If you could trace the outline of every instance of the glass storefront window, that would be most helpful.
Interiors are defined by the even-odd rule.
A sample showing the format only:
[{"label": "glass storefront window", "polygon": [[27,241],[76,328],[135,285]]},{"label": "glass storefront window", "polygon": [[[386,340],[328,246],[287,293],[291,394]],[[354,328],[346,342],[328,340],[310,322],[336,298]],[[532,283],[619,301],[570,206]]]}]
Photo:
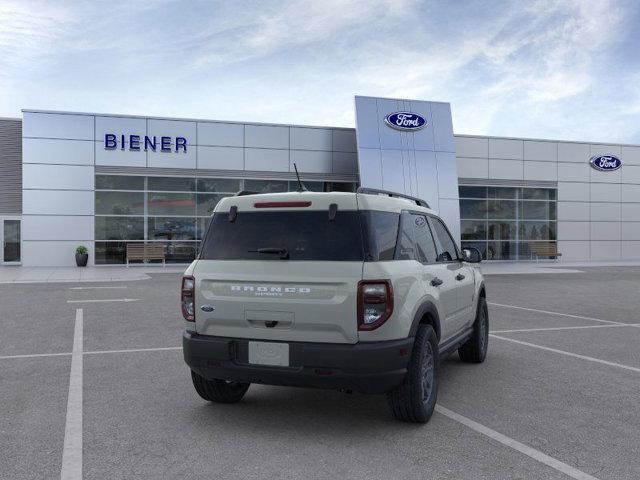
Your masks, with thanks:
[{"label": "glass storefront window", "polygon": [[240,181],[241,180],[233,179],[205,178],[197,178],[197,192],[214,192],[235,193],[241,190]]},{"label": "glass storefront window", "polygon": [[487,249],[487,259],[492,260],[498,260],[496,259],[505,260],[514,260],[518,258],[517,247],[517,242],[488,242]]},{"label": "glass storefront window", "polygon": [[504,200],[488,200],[487,206],[488,216],[489,219],[516,219],[516,209],[517,205],[516,201]]},{"label": "glass storefront window", "polygon": [[461,220],[461,240],[485,240],[487,236],[486,226],[486,222],[482,221],[468,220]]},{"label": "glass storefront window", "polygon": [[244,183],[245,183],[244,190],[261,193],[288,192],[288,181],[270,180],[245,180]]},{"label": "glass storefront window", "polygon": [[459,197],[462,198],[483,198],[481,199],[487,198],[487,187],[465,186],[459,186]]},{"label": "glass storefront window", "polygon": [[556,240],[555,222],[538,222],[524,221],[520,223],[520,239],[529,240]]},{"label": "glass storefront window", "polygon": [[519,189],[518,188],[504,187],[488,187],[487,194],[488,198],[499,199],[511,199],[516,200]]},{"label": "glass storefront window", "polygon": [[[316,182],[304,181],[303,183],[305,187],[308,191],[319,192],[324,192],[324,182]],[[297,181],[289,181],[289,191],[296,191],[299,189],[299,185]]]},{"label": "glass storefront window", "polygon": [[229,196],[229,194],[205,194],[197,193],[197,203],[196,216],[211,216],[217,204],[220,200],[226,196]]},{"label": "glass storefront window", "polygon": [[556,200],[556,189],[531,188],[523,188],[523,192],[522,199],[543,200]]},{"label": "glass storefront window", "polygon": [[196,223],[195,218],[173,217],[148,217],[148,240],[195,240],[196,236]]},{"label": "glass storefront window", "polygon": [[2,225],[0,225],[0,238],[3,238],[2,244],[3,243],[2,259],[3,263],[20,262],[21,258],[21,235],[20,220],[7,219],[2,221]]},{"label": "glass storefront window", "polygon": [[[249,190],[263,193],[294,191],[298,189],[298,182],[288,180],[274,180],[177,177],[155,177],[116,175],[95,175],[95,252],[96,264],[126,263],[126,244],[133,242],[151,242],[164,244],[167,262],[188,263],[194,259],[215,207],[223,197],[232,195],[241,190]],[[307,181],[304,186],[311,191],[355,191],[357,184],[352,182],[337,182]]]},{"label": "glass storefront window", "polygon": [[175,215],[194,216],[196,209],[195,194],[191,193],[170,193],[148,192],[148,215],[164,215],[171,216]]},{"label": "glass storefront window", "polygon": [[488,240],[516,240],[517,222],[501,222],[489,221],[488,226]]},{"label": "glass storefront window", "polygon": [[521,218],[528,220],[555,220],[556,205],[555,202],[525,201],[522,202]]},{"label": "glass storefront window", "polygon": [[491,260],[531,259],[530,245],[534,242],[555,242],[557,238],[556,233],[556,201],[557,193],[555,189],[521,187],[459,186],[460,199],[461,237],[463,247],[474,247],[481,251],[483,258]]},{"label": "glass storefront window", "polygon": [[357,184],[350,182],[324,182],[324,191],[329,192],[355,192],[357,188]]},{"label": "glass storefront window", "polygon": [[183,191],[190,192],[195,191],[195,187],[196,183],[195,178],[177,177],[148,177],[148,184],[147,189],[150,191]]},{"label": "glass storefront window", "polygon": [[460,215],[461,219],[487,219],[487,200],[460,200]]},{"label": "glass storefront window", "polygon": [[139,176],[129,176],[107,175],[97,175],[95,179],[95,188],[98,190],[144,190],[144,183],[145,177]]},{"label": "glass storefront window", "polygon": [[95,265],[108,264],[126,264],[126,246],[127,242],[110,242],[96,241],[94,250],[95,256]]},{"label": "glass storefront window", "polygon": [[121,192],[95,191],[95,211],[96,215],[144,215],[144,192]]},{"label": "glass storefront window", "polygon": [[144,240],[144,217],[119,217],[95,216],[95,240]]},{"label": "glass storefront window", "polygon": [[[95,241],[95,262],[97,265],[110,264],[126,264],[126,247],[127,243],[139,243],[137,242],[116,242],[118,241],[107,242]],[[156,242],[164,246],[166,263],[189,263],[195,259],[199,246],[199,242],[191,241],[182,241],[180,242]],[[153,263],[160,263],[157,260]]]}]

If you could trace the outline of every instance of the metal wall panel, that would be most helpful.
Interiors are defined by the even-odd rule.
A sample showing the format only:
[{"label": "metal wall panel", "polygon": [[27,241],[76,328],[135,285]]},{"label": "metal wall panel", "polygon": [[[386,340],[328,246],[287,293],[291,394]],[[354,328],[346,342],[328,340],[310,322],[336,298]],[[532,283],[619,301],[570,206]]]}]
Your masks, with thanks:
[{"label": "metal wall panel", "polygon": [[29,163],[44,164],[77,165],[93,165],[94,142],[89,141],[77,140],[44,139],[40,138],[24,138],[23,143],[23,156]]},{"label": "metal wall panel", "polygon": [[244,147],[244,124],[213,122],[198,122],[197,127],[197,139],[198,145],[234,147]]},{"label": "metal wall panel", "polygon": [[23,187],[25,190],[29,189],[52,190],[93,190],[94,186],[94,166],[33,164],[29,163],[23,163]]},{"label": "metal wall panel", "polygon": [[7,215],[20,215],[22,212],[22,122],[17,119],[0,119],[0,214]]},{"label": "metal wall panel", "polygon": [[590,158],[591,152],[589,144],[568,142],[558,142],[558,162],[572,162],[583,163]]},{"label": "metal wall panel", "polygon": [[[438,211],[454,234],[459,244],[459,226],[458,171],[456,161],[450,106],[446,103],[356,96],[355,100],[357,125],[356,132],[360,181],[362,186],[399,192],[419,197],[425,200],[434,210]],[[393,128],[384,121],[387,116],[397,112],[410,112],[422,116],[426,121],[425,127],[414,130],[400,130]]]},{"label": "metal wall panel", "polygon": [[309,150],[332,151],[332,132],[330,129],[316,128],[311,128],[291,127],[290,132],[290,148],[293,150]]},{"label": "metal wall panel", "polygon": [[94,115],[62,113],[50,113],[25,111],[23,114],[23,137],[44,138],[70,139],[81,140],[94,140]]}]

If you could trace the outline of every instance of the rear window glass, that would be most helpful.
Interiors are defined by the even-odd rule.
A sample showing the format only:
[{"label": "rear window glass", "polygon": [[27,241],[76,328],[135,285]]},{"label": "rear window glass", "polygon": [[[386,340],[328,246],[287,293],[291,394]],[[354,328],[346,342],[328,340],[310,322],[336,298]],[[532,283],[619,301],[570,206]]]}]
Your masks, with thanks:
[{"label": "rear window glass", "polygon": [[[328,211],[270,211],[266,212],[238,212],[235,222],[230,222],[228,212],[215,213],[202,247],[201,260],[272,260],[281,261],[282,250],[287,251],[289,260],[334,261],[364,261],[362,232],[359,213],[355,211],[338,211],[334,220],[329,222]],[[265,253],[264,249],[275,250],[279,253]],[[263,254],[257,251],[263,248]]]},{"label": "rear window glass", "polygon": [[398,234],[399,219],[400,215],[396,213],[376,211],[362,211],[361,216],[363,228],[365,244],[365,257],[367,261],[380,261],[393,260]]}]

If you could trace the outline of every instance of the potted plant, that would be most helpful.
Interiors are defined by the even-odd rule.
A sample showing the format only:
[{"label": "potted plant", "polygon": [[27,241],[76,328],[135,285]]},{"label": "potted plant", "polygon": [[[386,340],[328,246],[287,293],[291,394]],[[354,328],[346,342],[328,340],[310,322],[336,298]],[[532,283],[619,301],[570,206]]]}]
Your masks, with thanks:
[{"label": "potted plant", "polygon": [[78,246],[76,249],[75,260],[76,258],[76,263],[78,267],[86,267],[88,260],[88,251],[86,247],[84,246]]}]

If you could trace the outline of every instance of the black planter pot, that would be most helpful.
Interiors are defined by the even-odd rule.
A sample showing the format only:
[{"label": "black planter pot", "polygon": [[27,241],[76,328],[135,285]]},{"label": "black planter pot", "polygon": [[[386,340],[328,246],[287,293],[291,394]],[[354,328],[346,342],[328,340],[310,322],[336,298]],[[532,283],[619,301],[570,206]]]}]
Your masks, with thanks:
[{"label": "black planter pot", "polygon": [[87,266],[88,258],[88,254],[86,253],[84,254],[77,254],[75,255],[76,263],[78,267],[85,267]]}]

